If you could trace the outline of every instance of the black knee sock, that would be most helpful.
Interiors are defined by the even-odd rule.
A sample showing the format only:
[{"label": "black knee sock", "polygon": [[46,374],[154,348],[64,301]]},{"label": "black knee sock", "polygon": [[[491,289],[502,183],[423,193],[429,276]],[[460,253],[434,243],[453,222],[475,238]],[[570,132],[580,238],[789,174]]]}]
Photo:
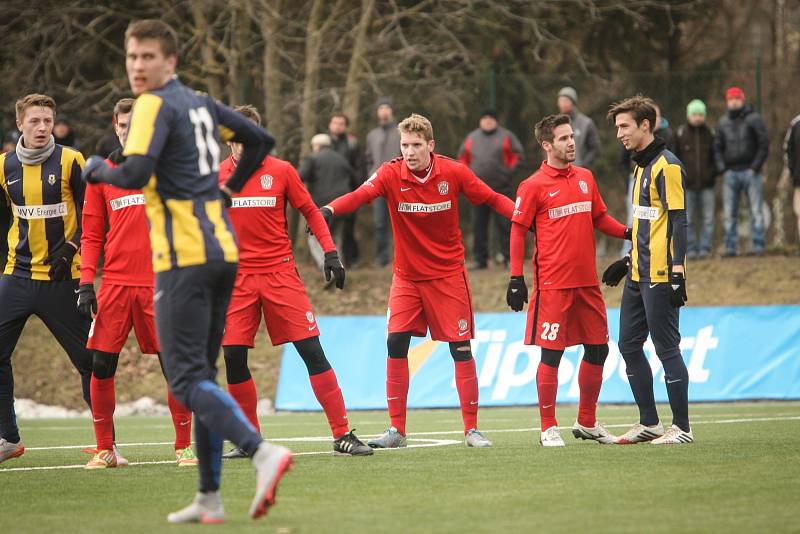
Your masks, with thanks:
[{"label": "black knee sock", "polygon": [[673,424],[687,432],[690,430],[688,414],[688,384],[689,380],[688,371],[679,349],[676,348],[663,355],[659,355],[664,369],[666,387],[670,405],[673,415]]},{"label": "black knee sock", "polygon": [[632,392],[639,409],[640,415],[640,423],[647,426],[652,426],[657,424],[659,420],[654,397],[652,371],[643,350],[639,349],[638,351],[627,353],[623,353],[623,357],[626,364],[626,372]]},{"label": "black knee sock", "polygon": [[0,375],[0,407],[0,429],[2,429],[0,437],[5,439],[12,443],[19,443],[20,439],[19,431],[16,422],[16,418],[14,408],[14,383],[10,359],[1,364],[3,371]]}]

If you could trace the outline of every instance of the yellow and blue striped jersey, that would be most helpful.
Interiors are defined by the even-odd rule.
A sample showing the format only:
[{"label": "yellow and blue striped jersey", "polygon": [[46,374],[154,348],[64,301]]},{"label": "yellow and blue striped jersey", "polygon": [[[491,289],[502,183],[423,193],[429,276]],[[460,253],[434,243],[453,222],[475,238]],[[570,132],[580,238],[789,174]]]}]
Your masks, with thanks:
[{"label": "yellow and blue striped jersey", "polygon": [[668,214],[669,210],[683,210],[686,181],[685,171],[681,162],[673,153],[665,149],[644,167],[635,166],[634,171],[635,182],[632,195],[633,211],[633,226],[631,260],[631,279],[635,281],[655,283],[668,281],[671,267],[673,263],[673,246]]},{"label": "yellow and blue striped jersey", "polygon": [[139,96],[135,102],[124,153],[125,156],[148,156],[156,161],[155,172],[144,189],[155,272],[219,261],[233,263],[238,261],[238,252],[232,228],[219,194],[218,173],[221,148],[221,134],[227,141],[233,133],[220,124],[218,106],[212,98],[189,89],[175,78],[162,87]]},{"label": "yellow and blue striped jersey", "polygon": [[[14,151],[0,155],[0,209],[11,209],[10,227],[7,235],[8,253],[4,274],[37,280],[49,281],[50,266],[43,263],[47,256],[63,245],[68,240],[73,240],[79,228],[79,213],[83,200],[84,185],[81,179],[84,158],[78,151],[56,144],[52,155],[40,165],[26,165],[21,162]],[[72,278],[79,278],[80,255],[75,255],[72,265]]]}]

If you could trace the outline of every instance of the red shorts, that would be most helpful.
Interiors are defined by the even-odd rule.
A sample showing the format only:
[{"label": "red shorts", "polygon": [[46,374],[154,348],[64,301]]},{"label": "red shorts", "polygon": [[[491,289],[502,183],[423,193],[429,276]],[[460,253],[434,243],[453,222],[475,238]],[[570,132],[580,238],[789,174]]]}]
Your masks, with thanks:
[{"label": "red shorts", "polygon": [[102,283],[97,297],[98,311],[92,323],[89,333],[87,344],[88,349],[111,353],[119,353],[124,346],[132,327],[133,327],[141,352],[145,354],[157,354],[160,350],[155,325],[153,300],[154,288],[150,287],[127,286]]},{"label": "red shorts", "polygon": [[567,347],[582,344],[607,344],[609,339],[605,304],[598,285],[578,288],[546,290],[535,292],[528,310],[525,343],[555,350],[562,350]]},{"label": "red shorts", "polygon": [[415,336],[424,337],[429,329],[433,340],[450,342],[468,340],[474,337],[474,326],[471,291],[466,271],[443,278],[423,281],[411,281],[394,274],[389,296],[388,317],[388,333],[410,332]]},{"label": "red shorts", "polygon": [[254,347],[254,339],[261,321],[262,313],[273,346],[321,335],[303,283],[295,268],[281,271],[256,274],[248,274],[238,273],[227,314],[223,346],[238,345]]}]

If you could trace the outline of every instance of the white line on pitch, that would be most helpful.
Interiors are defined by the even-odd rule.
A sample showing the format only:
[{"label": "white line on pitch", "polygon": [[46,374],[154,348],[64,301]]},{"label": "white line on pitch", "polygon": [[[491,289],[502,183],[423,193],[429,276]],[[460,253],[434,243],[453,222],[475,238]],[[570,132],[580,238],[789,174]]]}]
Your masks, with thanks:
[{"label": "white line on pitch", "polygon": [[[418,441],[423,443],[406,445],[405,449],[447,446],[451,445],[462,444],[461,440],[412,438],[407,441]],[[85,464],[75,464],[72,465],[11,468],[0,469],[0,473],[5,472],[36,471],[54,470],[77,469],[85,467]],[[175,464],[175,460],[168,460],[166,461],[152,461],[130,462],[128,466],[152,465]],[[330,449],[325,451],[310,451],[293,453],[293,456],[330,455],[334,454]],[[402,448],[395,448],[393,449],[375,449],[382,452],[389,451],[396,451],[405,450]]]}]

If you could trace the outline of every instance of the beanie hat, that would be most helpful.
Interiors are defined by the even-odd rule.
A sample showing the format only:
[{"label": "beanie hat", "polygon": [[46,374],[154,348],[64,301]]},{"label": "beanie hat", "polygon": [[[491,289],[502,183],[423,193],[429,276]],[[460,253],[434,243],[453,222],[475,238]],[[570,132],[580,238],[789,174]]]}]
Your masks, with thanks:
[{"label": "beanie hat", "polygon": [[695,100],[690,101],[686,108],[687,118],[693,115],[697,114],[701,115],[705,117],[707,114],[706,106],[703,101],[698,99],[693,99]]},{"label": "beanie hat", "polygon": [[392,99],[388,97],[382,97],[377,100],[377,101],[375,105],[376,110],[382,106],[387,106],[391,108],[394,113],[395,109],[394,103]]},{"label": "beanie hat", "polygon": [[564,96],[568,97],[573,103],[577,105],[578,101],[578,96],[576,90],[572,87],[566,86],[561,89],[558,93],[558,97]]},{"label": "beanie hat", "polygon": [[736,86],[732,86],[727,89],[725,96],[725,99],[728,100],[734,98],[738,98],[744,100],[745,96],[744,91],[740,87]]},{"label": "beanie hat", "polygon": [[491,108],[487,108],[481,113],[480,118],[482,118],[488,116],[493,118],[497,121],[497,113],[495,109]]}]

